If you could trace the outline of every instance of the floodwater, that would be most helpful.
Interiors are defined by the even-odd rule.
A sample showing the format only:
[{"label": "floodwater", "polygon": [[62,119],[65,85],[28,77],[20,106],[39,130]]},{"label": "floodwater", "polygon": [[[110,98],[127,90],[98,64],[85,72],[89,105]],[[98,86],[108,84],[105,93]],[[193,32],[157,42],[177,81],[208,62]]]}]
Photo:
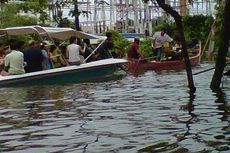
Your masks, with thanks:
[{"label": "floodwater", "polygon": [[[213,71],[206,72],[193,77],[198,91],[193,96],[189,96],[187,89],[187,84],[185,72],[169,72],[160,74],[150,71],[138,77],[127,75],[120,79],[97,83],[88,83],[53,86],[39,86],[16,88],[0,88],[0,152],[23,153],[60,153],[64,152],[83,153],[106,153],[115,152],[119,153],[152,152],[182,152],[230,152],[230,107],[228,101],[230,101],[230,78],[224,79],[223,90],[219,93],[214,93],[209,89],[209,85]],[[192,71],[197,72],[209,68],[213,65],[203,64]]]}]

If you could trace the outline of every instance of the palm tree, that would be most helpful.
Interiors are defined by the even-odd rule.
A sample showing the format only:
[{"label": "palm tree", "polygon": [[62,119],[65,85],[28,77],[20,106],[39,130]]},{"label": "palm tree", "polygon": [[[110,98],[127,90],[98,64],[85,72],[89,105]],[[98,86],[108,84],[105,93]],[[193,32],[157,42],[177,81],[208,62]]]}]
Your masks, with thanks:
[{"label": "palm tree", "polygon": [[78,7],[78,0],[74,0],[74,11],[75,23],[75,27],[77,31],[80,31],[81,30],[80,26],[80,22],[79,19],[80,13]]}]

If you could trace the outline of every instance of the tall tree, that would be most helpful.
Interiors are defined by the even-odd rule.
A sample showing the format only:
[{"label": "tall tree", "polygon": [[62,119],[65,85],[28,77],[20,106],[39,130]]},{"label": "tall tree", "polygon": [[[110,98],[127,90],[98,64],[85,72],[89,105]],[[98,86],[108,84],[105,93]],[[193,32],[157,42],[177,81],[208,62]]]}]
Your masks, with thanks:
[{"label": "tall tree", "polygon": [[79,31],[81,30],[80,26],[80,22],[79,19],[80,13],[78,7],[78,0],[74,0],[73,3],[74,1],[74,9],[73,14],[75,18],[75,28],[78,32]]},{"label": "tall tree", "polygon": [[149,32],[150,34],[149,29],[149,19],[150,21],[149,16],[149,1],[151,0],[143,0],[144,6],[144,21],[145,35],[148,36],[149,36]]},{"label": "tall tree", "polygon": [[74,20],[76,30],[81,30],[79,18],[80,15],[87,16],[88,16],[89,13],[92,13],[90,12],[86,12],[88,11],[81,10],[79,9],[79,5],[78,0],[57,0],[54,2],[53,0],[52,3],[50,5],[50,10],[51,8],[53,12],[53,16],[54,20],[59,24],[57,25],[61,25],[62,20],[65,19],[66,22],[66,18],[63,18],[63,10],[61,10],[65,7],[66,8],[71,8],[69,7],[72,6],[75,8],[72,10],[70,9],[69,14],[69,16],[74,17],[75,22]]},{"label": "tall tree", "polygon": [[48,17],[49,17],[47,12],[48,8],[48,0],[24,0],[24,2],[19,4],[17,5],[19,5],[21,10],[25,12],[30,12],[36,16],[40,22],[44,24],[48,19]]},{"label": "tall tree", "polygon": [[9,1],[7,0],[0,0],[0,4],[4,4],[5,3]]},{"label": "tall tree", "polygon": [[177,26],[177,31],[178,29],[180,41],[182,45],[182,51],[186,68],[188,83],[189,88],[191,93],[194,93],[196,89],[194,84],[192,72],[191,65],[188,54],[186,40],[185,42],[184,29],[182,21],[182,18],[177,11],[176,11],[169,5],[165,3],[165,0],[156,0],[158,4],[165,12],[170,14],[174,19]]},{"label": "tall tree", "polygon": [[9,1],[7,0],[0,0],[0,15],[1,13],[0,18],[0,24],[1,24],[3,19],[1,18],[3,18],[2,15],[3,10],[4,6],[5,3]]},{"label": "tall tree", "polygon": [[220,46],[218,52],[215,66],[215,70],[213,75],[210,87],[215,90],[216,89],[220,88],[221,80],[223,76],[224,66],[225,68],[226,62],[226,56],[228,51],[230,38],[230,19],[229,21],[230,15],[230,0],[226,0],[222,3],[224,4],[223,19],[221,31],[221,37]]},{"label": "tall tree", "polygon": [[35,17],[33,17],[26,15],[22,15],[19,13],[21,9],[20,5],[13,3],[7,4],[7,3],[1,6],[2,9],[0,15],[0,28],[12,27],[13,26],[20,26],[33,25],[37,24],[37,21]]}]

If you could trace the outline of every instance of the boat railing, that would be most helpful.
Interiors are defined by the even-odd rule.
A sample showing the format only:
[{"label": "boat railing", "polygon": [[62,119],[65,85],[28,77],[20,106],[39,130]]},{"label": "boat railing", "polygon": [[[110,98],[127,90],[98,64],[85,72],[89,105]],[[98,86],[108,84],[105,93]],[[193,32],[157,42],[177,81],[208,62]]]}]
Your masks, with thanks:
[{"label": "boat railing", "polygon": [[105,41],[107,39],[104,39],[91,53],[88,57],[85,58],[83,62],[85,62],[94,54]]}]

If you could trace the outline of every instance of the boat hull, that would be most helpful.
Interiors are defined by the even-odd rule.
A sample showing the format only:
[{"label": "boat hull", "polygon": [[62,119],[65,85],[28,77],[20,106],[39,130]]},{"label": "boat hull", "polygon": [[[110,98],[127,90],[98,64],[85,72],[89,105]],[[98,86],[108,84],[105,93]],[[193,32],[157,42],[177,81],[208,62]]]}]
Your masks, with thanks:
[{"label": "boat hull", "polygon": [[[153,70],[157,72],[165,70],[169,70],[180,71],[186,68],[185,63],[185,62],[183,59],[179,60],[173,60],[157,61],[153,60],[149,61],[147,60],[129,59],[128,68],[130,72],[134,71],[135,73],[139,71],[143,72],[144,71],[149,70]],[[191,66],[195,66],[199,65],[200,61],[201,49],[200,47],[199,50],[194,52],[197,52],[197,54],[190,57],[189,58],[191,65]]]},{"label": "boat hull", "polygon": [[[153,70],[158,71],[169,70],[180,71],[186,68],[184,60],[176,60],[174,61],[165,61],[163,62],[151,61],[148,63],[147,70]],[[199,58],[194,58],[190,59],[191,66],[197,66],[199,63]]]},{"label": "boat hull", "polygon": [[128,64],[127,68],[128,66],[128,71],[133,74],[136,75],[142,74],[147,70],[149,69],[149,63],[145,60],[138,60],[134,59],[130,59],[128,60]]},{"label": "boat hull", "polygon": [[18,75],[18,77],[16,76],[6,76],[7,78],[3,80],[0,80],[0,87],[7,87],[26,86],[37,85],[58,84],[69,83],[90,82],[95,82],[102,81],[105,79],[111,78],[119,68],[119,66],[125,63],[124,61],[120,62],[116,63],[116,62],[108,64],[98,64],[96,65],[92,64],[88,66],[71,66],[49,70],[42,71],[38,72],[29,73],[22,76]]}]

